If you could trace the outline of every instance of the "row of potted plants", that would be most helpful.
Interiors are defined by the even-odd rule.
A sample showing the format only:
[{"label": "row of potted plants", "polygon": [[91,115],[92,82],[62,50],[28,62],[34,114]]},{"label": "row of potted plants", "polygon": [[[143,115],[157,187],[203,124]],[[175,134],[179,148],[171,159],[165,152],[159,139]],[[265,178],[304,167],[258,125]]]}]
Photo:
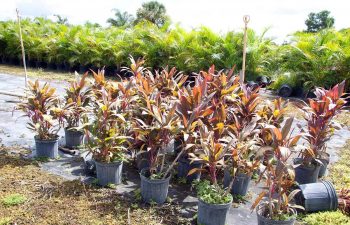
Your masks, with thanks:
[{"label": "row of potted plants", "polygon": [[[226,216],[232,202],[232,194],[246,195],[252,175],[260,171],[260,180],[265,178],[267,190],[262,192],[254,203],[252,209],[257,207],[258,221],[289,221],[294,224],[297,206],[293,200],[299,191],[294,188],[295,181],[302,183],[316,182],[320,166],[324,165],[325,145],[336,125],[331,120],[344,107],[345,101],[342,97],[344,89],[344,82],[330,90],[316,89],[316,98],[298,105],[304,114],[307,127],[294,136],[292,130],[293,118],[285,118],[285,109],[287,102],[277,98],[272,104],[263,105],[259,93],[259,88],[253,90],[240,82],[233,69],[226,71],[216,71],[214,65],[207,71],[202,71],[192,78],[176,72],[175,68],[153,72],[143,67],[144,60],[132,60],[131,68],[124,68],[125,72],[131,75],[129,79],[118,82],[112,82],[105,79],[103,70],[93,73],[94,78],[91,82],[87,81],[87,72],[80,81],[72,82],[66,91],[65,101],[61,103],[54,95],[54,90],[47,85],[40,87],[38,81],[29,85],[30,92],[29,99],[18,106],[30,117],[29,127],[37,132],[36,140],[57,140],[57,127],[62,126],[66,128],[66,139],[74,131],[78,141],[67,145],[73,148],[81,143],[83,130],[86,137],[86,146],[94,159],[98,181],[102,186],[111,183],[120,184],[123,163],[128,157],[146,163],[137,163],[140,171],[141,194],[144,201],[162,204],[166,200],[171,176],[176,165],[180,176],[185,176],[190,181],[199,179],[201,173],[208,172],[208,180],[204,179],[196,185],[199,199],[198,208],[198,224],[225,224]],[[299,172],[306,169],[316,171],[311,180],[303,180],[307,175]],[[294,152],[300,152],[300,157],[295,160],[296,165],[289,164]],[[169,151],[170,142],[175,142],[175,151]],[[299,140],[304,138],[308,144],[301,146]],[[41,145],[36,141],[37,155]],[[219,171],[224,171],[223,180]],[[46,156],[56,157],[57,153]]]}]

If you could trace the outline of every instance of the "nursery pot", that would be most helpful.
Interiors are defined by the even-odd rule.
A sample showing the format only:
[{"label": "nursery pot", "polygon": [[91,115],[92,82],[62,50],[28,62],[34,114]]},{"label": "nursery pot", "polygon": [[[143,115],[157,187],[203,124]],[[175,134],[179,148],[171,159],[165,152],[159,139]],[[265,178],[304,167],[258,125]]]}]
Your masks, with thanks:
[{"label": "nursery pot", "polygon": [[83,141],[84,135],[85,134],[81,131],[77,131],[79,130],[65,128],[64,131],[65,131],[65,135],[66,147],[71,148],[75,148],[81,145]]},{"label": "nursery pot", "polygon": [[147,152],[138,152],[136,155],[136,165],[139,171],[142,171],[142,169],[147,168],[151,167],[150,166],[149,159],[149,153]]},{"label": "nursery pot", "polygon": [[332,184],[328,181],[321,181],[323,182],[307,184],[299,185],[300,192],[296,195],[295,199],[297,204],[302,206],[305,208],[305,212],[312,212],[323,211],[336,210],[338,207],[338,198],[335,190]]},{"label": "nursery pot", "polygon": [[330,155],[327,153],[326,152],[327,156],[324,158],[318,159],[323,163],[320,165],[320,169],[318,177],[320,178],[324,176],[326,173],[329,162]]},{"label": "nursery pot", "polygon": [[256,212],[257,214],[258,225],[294,225],[296,218],[297,213],[293,208],[293,214],[296,215],[288,220],[280,221],[282,220],[274,220],[267,218],[264,216],[266,209],[267,208],[263,205],[259,205],[257,208]]},{"label": "nursery pot", "polygon": [[36,153],[36,157],[42,157],[57,158],[58,156],[58,141],[59,137],[57,135],[54,139],[48,140],[42,140],[37,138],[37,136],[35,136]]},{"label": "nursery pot", "polygon": [[150,179],[149,177],[150,175],[149,168],[145,168],[140,171],[141,184],[141,195],[144,202],[148,203],[155,202],[158,204],[163,204],[166,200],[168,193],[169,184],[170,178],[170,174],[167,178],[163,179]]},{"label": "nursery pot", "polygon": [[282,97],[287,97],[291,96],[291,95],[293,91],[292,87],[291,87],[287,84],[283,84],[285,85],[282,85],[278,91],[278,95]]},{"label": "nursery pot", "polygon": [[302,159],[300,158],[295,158],[294,160],[294,164],[300,164],[300,165],[295,168],[295,181],[296,181],[300,184],[312,183],[316,183],[317,182],[320,169],[320,165],[318,163],[312,164],[309,166],[308,166],[301,164]]},{"label": "nursery pot", "polygon": [[180,178],[186,178],[187,182],[191,183],[192,182],[195,180],[200,180],[201,173],[202,172],[198,171],[190,175],[188,175],[189,171],[190,171],[195,168],[202,168],[202,163],[194,161],[192,163],[190,162],[192,161],[185,157],[180,157],[178,161],[178,165],[177,169],[178,171],[177,176]]},{"label": "nursery pot", "polygon": [[[237,173],[235,176],[232,187],[230,192],[232,195],[236,195],[245,196],[247,193],[249,185],[252,177],[247,174],[241,173]],[[230,184],[232,180],[232,177],[229,171],[225,169],[224,174],[224,187],[228,187]]]},{"label": "nursery pot", "polygon": [[203,201],[199,198],[198,201],[198,212],[197,223],[203,225],[226,225],[226,217],[232,203],[232,199],[229,203],[223,204],[210,204]]},{"label": "nursery pot", "polygon": [[104,186],[108,184],[120,184],[122,180],[122,171],[123,163],[124,162],[120,161],[109,163],[104,163],[96,161],[95,162],[96,168],[96,172],[99,185]]}]

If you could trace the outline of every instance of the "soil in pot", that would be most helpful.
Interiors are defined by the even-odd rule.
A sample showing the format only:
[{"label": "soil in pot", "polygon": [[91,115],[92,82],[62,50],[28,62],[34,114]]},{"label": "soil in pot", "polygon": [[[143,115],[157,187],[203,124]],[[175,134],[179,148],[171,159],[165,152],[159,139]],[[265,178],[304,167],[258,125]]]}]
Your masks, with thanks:
[{"label": "soil in pot", "polygon": [[66,147],[71,148],[76,148],[81,145],[82,145],[84,136],[84,133],[81,131],[76,130],[72,129],[69,129],[65,128],[65,135]]},{"label": "soil in pot", "polygon": [[300,184],[312,183],[316,183],[317,182],[320,168],[320,165],[317,163],[316,162],[306,166],[306,165],[301,164],[301,162],[303,160],[299,158],[295,158],[297,159],[294,159],[294,164],[300,164],[296,167],[295,168],[295,181],[299,183]]},{"label": "soil in pot", "polygon": [[[247,193],[249,185],[251,180],[251,176],[248,175],[243,173],[239,173],[235,176],[231,191],[229,192],[233,195],[236,195],[245,196]],[[231,176],[229,171],[225,169],[224,174],[224,187],[228,187],[230,183],[232,180],[232,176]]]},{"label": "soil in pot", "polygon": [[178,161],[177,173],[177,177],[180,178],[186,178],[186,180],[189,184],[190,183],[196,180],[200,180],[201,174],[201,172],[199,171],[194,173],[190,175],[188,175],[189,171],[190,171],[195,168],[202,168],[202,163],[198,162],[195,162],[195,161],[191,163],[191,160],[186,157],[180,157]]},{"label": "soil in pot", "polygon": [[33,139],[35,139],[36,151],[36,157],[45,157],[52,158],[54,159],[58,157],[58,142],[59,136],[56,136],[55,139],[47,140],[41,140],[36,137]]},{"label": "soil in pot", "polygon": [[206,225],[226,225],[226,217],[232,203],[232,199],[230,203],[222,204],[210,204],[205,202],[200,199],[198,199],[198,213],[197,224]]},{"label": "soil in pot", "polygon": [[266,209],[264,206],[260,205],[257,207],[256,214],[257,212],[258,225],[294,225],[296,220],[297,214],[298,213],[294,210],[293,209],[294,215],[290,215],[292,216],[287,220],[273,220],[265,217],[266,213]]},{"label": "soil in pot", "polygon": [[99,185],[104,186],[108,184],[114,184],[116,185],[121,183],[122,179],[122,171],[123,163],[124,162],[120,161],[109,163],[104,163],[96,161],[95,160],[96,172],[96,173]]},{"label": "soil in pot", "polygon": [[170,178],[170,174],[167,178],[163,179],[150,179],[150,173],[149,168],[145,168],[140,171],[141,184],[141,195],[144,202],[148,203],[155,202],[158,204],[162,204],[166,201],[168,193],[169,184]]}]

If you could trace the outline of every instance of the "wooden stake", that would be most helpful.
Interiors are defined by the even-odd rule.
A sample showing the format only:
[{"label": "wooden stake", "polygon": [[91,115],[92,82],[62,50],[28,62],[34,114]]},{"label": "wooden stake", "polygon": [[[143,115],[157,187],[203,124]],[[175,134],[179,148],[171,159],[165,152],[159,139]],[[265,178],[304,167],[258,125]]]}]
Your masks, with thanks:
[{"label": "wooden stake", "polygon": [[243,20],[245,24],[244,32],[243,49],[243,55],[242,68],[242,72],[240,81],[243,85],[245,78],[245,71],[246,57],[246,53],[247,37],[247,27],[249,26],[247,26],[250,20],[250,16],[249,15],[245,15],[243,18]]},{"label": "wooden stake", "polygon": [[17,16],[19,28],[20,41],[22,52],[22,56],[24,69],[25,75],[25,86],[27,89],[27,77],[28,79],[26,65],[25,52],[23,42],[21,26],[21,21],[19,13],[19,11],[20,10],[16,9]]}]

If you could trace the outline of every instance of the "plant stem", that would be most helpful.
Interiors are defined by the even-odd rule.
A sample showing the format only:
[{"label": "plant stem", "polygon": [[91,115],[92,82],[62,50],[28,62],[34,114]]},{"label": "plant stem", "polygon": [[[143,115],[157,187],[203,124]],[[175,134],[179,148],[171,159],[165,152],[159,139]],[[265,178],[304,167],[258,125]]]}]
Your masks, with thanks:
[{"label": "plant stem", "polygon": [[174,166],[175,164],[183,153],[185,152],[185,148],[184,147],[174,160],[169,167],[165,173],[164,172],[163,179],[165,179],[171,170]]}]

